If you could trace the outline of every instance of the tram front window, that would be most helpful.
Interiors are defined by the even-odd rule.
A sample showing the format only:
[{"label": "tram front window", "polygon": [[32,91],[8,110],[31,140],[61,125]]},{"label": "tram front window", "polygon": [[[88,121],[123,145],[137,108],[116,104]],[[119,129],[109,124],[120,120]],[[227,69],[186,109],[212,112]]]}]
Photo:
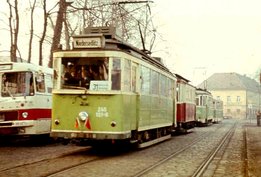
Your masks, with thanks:
[{"label": "tram front window", "polygon": [[4,73],[0,76],[2,77],[1,83],[1,96],[4,97],[13,97],[26,96],[30,96],[34,95],[33,76],[34,75],[30,72],[14,72],[10,73]]},{"label": "tram front window", "polygon": [[108,79],[109,59],[107,58],[100,57],[97,57],[93,58],[64,58],[62,61],[63,68],[62,77],[62,87],[64,88],[75,89],[79,89],[83,88],[88,89],[95,89],[99,83],[104,85],[104,84],[108,83]]}]

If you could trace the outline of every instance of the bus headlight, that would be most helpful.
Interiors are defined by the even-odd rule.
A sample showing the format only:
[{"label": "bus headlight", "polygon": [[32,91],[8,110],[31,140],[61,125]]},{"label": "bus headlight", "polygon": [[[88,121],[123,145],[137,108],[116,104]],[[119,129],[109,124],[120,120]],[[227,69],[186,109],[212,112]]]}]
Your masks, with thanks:
[{"label": "bus headlight", "polygon": [[78,116],[80,120],[84,122],[84,120],[85,122],[88,117],[88,113],[83,111],[81,112],[80,112]]},{"label": "bus headlight", "polygon": [[28,116],[28,112],[23,112],[22,115],[23,118],[27,118]]}]

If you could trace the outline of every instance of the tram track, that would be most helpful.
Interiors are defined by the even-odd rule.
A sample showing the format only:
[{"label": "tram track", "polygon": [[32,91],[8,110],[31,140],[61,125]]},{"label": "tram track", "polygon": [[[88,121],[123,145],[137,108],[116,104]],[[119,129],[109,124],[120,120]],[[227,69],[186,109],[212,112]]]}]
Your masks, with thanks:
[{"label": "tram track", "polygon": [[[1,170],[0,172],[0,176],[49,176],[60,172],[63,171],[74,168],[83,164],[85,164],[90,163],[103,158],[103,157],[96,156],[91,154],[92,153],[88,153],[89,148],[86,148],[85,150],[81,150],[70,153],[68,153],[58,156],[45,159],[44,160],[34,161],[20,165],[15,166]],[[45,170],[39,170],[39,168],[45,168]],[[86,150],[87,153],[88,154],[84,154]],[[30,168],[30,171],[26,170]]]},{"label": "tram track", "polygon": [[243,139],[244,137],[244,148],[243,152],[244,164],[244,175],[245,177],[249,177],[248,168],[249,168],[248,161],[248,153],[247,148],[248,150],[247,141],[247,129],[244,125]]},{"label": "tram track", "polygon": [[27,166],[38,163],[43,163],[47,162],[51,160],[55,160],[56,159],[61,158],[72,155],[78,153],[84,152],[89,150],[91,148],[89,147],[85,147],[87,148],[83,148],[70,151],[57,154],[51,155],[49,157],[45,157],[27,162],[20,164],[14,165],[10,167],[1,168],[0,171],[0,175],[1,173],[1,172],[5,172],[6,171],[11,170],[22,167]]},{"label": "tram track", "polygon": [[[176,157],[177,156],[183,152],[187,150],[192,146],[196,144],[200,141],[209,136],[212,136],[208,133],[210,132],[205,132],[205,133],[201,135],[201,136],[190,143],[183,147],[177,151],[174,152],[165,158],[159,161],[153,165],[139,172],[132,177],[140,177],[148,173],[154,169],[155,168],[162,165],[168,161],[172,158]],[[223,127],[221,126],[219,126],[216,130],[216,131],[221,128]],[[214,133],[213,131],[212,133]]]},{"label": "tram track", "polygon": [[233,136],[234,133],[237,125],[237,123],[236,122],[233,126],[225,135],[221,140],[219,144],[214,148],[208,156],[201,164],[194,173],[193,175],[192,173],[192,177],[199,177],[203,175],[205,171],[213,160],[217,153],[222,149],[222,151],[225,151],[225,148],[224,148],[229,142]]},{"label": "tram track", "polygon": [[[81,176],[86,175],[91,177],[94,176],[139,176],[191,176],[197,169],[210,155],[207,155],[212,152],[225,136],[234,123],[230,123],[224,124],[216,124],[216,125],[204,128],[196,128],[194,134],[181,136],[175,136],[169,141],[141,150],[133,151],[134,150],[122,151],[110,151],[107,147],[100,151],[92,147],[89,151],[70,154],[63,157],[43,160],[36,163],[32,163],[22,166],[4,171],[0,171],[0,176],[33,176],[37,177],[48,176],[52,177],[55,176]],[[235,153],[230,154],[234,147],[233,143],[237,143],[239,136],[240,138],[240,142],[243,144],[243,129],[236,130],[237,142],[232,138],[233,144],[229,143],[229,138],[215,155],[214,160],[208,167],[206,172],[202,176],[212,176],[212,174],[216,174],[216,170],[220,170],[219,164],[221,164],[221,168],[224,168],[231,155],[238,155],[238,152],[241,152],[241,158],[247,158],[247,154],[243,157],[242,151],[239,151]],[[227,153],[227,148],[231,151]],[[232,132],[230,136],[234,136]],[[242,149],[243,145],[241,145],[240,149]],[[243,147],[247,148],[247,144]]]},{"label": "tram track", "polygon": [[[186,162],[180,166],[181,162],[177,159],[181,159],[182,155],[183,154],[189,153],[187,152],[194,148],[195,149],[202,140],[213,137],[213,134],[218,134],[218,132],[224,131],[219,129],[225,127],[221,126],[223,127],[218,127],[216,130],[211,133],[206,133],[202,135],[189,144],[177,151],[171,154],[167,157],[147,168],[141,171],[134,175],[133,174],[134,177],[147,176],[154,176],[157,174],[161,174],[164,176],[162,172],[162,171],[166,171],[171,170],[165,167],[172,166],[172,172],[174,167],[175,168],[173,176],[178,176],[182,175],[187,176],[185,175],[192,176],[201,176],[205,169],[215,156],[215,154],[219,151],[216,149],[222,149],[222,147],[224,152],[226,148],[225,146],[229,143],[229,139],[232,137],[235,130],[236,126],[237,123],[234,123],[226,132],[226,134],[221,137],[219,137],[220,141],[215,143],[218,145],[214,147],[213,147],[211,151],[207,153],[211,155],[209,155],[199,162],[193,162],[192,155],[190,160],[184,160],[182,160]],[[190,167],[188,171],[190,171],[185,174],[181,174],[180,170],[181,171],[185,170],[181,168],[186,168],[186,165]],[[202,159],[202,157],[198,157],[197,159]],[[190,161],[191,164],[187,163]],[[224,145],[219,145],[221,144],[220,142]],[[184,157],[184,159],[188,158]],[[190,169],[194,169],[193,171]],[[222,140],[225,139],[227,140]],[[177,160],[172,160],[175,159]]]}]

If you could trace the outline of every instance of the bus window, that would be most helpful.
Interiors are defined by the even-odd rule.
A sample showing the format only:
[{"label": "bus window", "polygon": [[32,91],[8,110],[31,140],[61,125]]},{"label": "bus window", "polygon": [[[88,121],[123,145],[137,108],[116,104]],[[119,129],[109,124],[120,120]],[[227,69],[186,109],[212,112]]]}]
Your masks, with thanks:
[{"label": "bus window", "polygon": [[45,87],[44,74],[40,73],[42,74],[37,74],[35,79],[36,83],[36,88],[37,92],[39,92],[44,93],[45,91]]},{"label": "bus window", "polygon": [[33,76],[31,72],[13,72],[11,73],[4,73],[2,76],[1,92],[1,96],[6,97],[29,96],[30,96],[34,95],[34,91],[32,78]]}]

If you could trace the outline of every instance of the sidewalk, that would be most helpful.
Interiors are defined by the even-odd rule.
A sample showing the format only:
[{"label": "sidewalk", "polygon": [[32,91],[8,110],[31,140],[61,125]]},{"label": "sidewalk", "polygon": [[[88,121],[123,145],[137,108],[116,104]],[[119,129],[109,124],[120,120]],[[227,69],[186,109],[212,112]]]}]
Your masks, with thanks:
[{"label": "sidewalk", "polygon": [[261,126],[257,126],[257,121],[255,120],[246,120],[245,122],[245,126],[247,141],[247,148],[248,154],[247,152],[248,158],[248,170],[249,176],[261,176]]}]

